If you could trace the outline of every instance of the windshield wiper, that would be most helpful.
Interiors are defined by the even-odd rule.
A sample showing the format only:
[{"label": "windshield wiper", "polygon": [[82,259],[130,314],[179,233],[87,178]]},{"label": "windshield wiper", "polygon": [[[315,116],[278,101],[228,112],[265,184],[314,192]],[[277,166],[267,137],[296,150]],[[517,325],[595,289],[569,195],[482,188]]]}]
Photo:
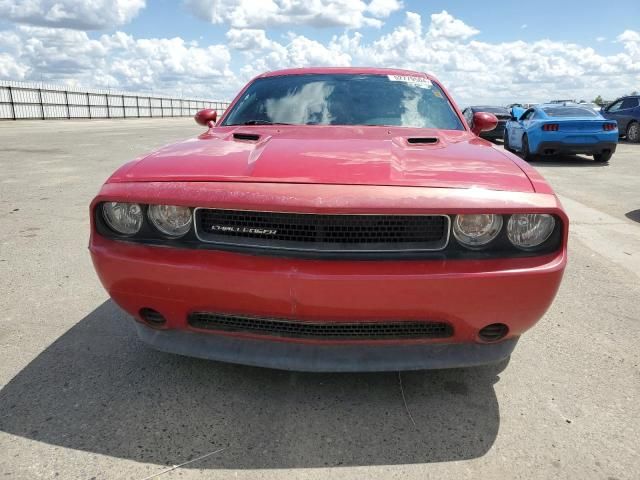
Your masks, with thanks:
[{"label": "windshield wiper", "polygon": [[243,122],[243,125],[292,125],[291,123],[275,122],[273,122],[265,120],[250,120]]}]

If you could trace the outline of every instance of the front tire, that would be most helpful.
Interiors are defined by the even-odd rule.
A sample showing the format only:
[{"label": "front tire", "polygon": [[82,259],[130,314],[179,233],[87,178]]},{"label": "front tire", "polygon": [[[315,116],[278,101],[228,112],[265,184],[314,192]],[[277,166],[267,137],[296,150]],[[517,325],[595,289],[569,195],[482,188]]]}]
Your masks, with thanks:
[{"label": "front tire", "polygon": [[525,161],[530,162],[534,160],[535,160],[535,155],[534,155],[530,152],[528,138],[526,134],[524,134],[522,138],[522,154]]},{"label": "front tire", "polygon": [[607,152],[599,154],[594,154],[594,158],[595,162],[602,163],[608,162],[612,157],[613,153],[611,152]]},{"label": "front tire", "polygon": [[636,143],[640,142],[640,124],[637,122],[633,122],[628,126],[627,133],[627,139],[629,142]]}]

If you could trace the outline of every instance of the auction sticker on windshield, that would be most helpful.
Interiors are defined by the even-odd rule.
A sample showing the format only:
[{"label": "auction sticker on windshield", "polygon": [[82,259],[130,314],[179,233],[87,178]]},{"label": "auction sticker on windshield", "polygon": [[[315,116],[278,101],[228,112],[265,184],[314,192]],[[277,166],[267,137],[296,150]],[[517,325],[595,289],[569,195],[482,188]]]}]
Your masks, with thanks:
[{"label": "auction sticker on windshield", "polygon": [[427,78],[409,75],[386,75],[390,79],[388,80],[407,83],[421,88],[425,88],[430,89],[432,86],[432,82]]}]

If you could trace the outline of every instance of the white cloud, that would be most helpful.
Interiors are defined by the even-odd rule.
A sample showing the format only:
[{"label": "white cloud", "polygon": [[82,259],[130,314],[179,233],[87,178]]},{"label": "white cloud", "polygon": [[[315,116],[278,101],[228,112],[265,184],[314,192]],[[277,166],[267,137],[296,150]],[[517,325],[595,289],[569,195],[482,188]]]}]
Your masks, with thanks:
[{"label": "white cloud", "polygon": [[[78,30],[20,25],[0,33],[0,78],[74,83],[91,86],[173,93],[230,99],[249,78],[265,71],[283,68],[319,65],[363,65],[406,68],[434,73],[452,93],[460,104],[546,101],[554,97],[591,99],[599,94],[608,99],[640,88],[640,31],[627,30],[616,36],[617,53],[605,55],[588,46],[544,39],[531,42],[519,41],[492,43],[478,40],[479,30],[444,11],[425,18],[414,12],[405,12],[404,22],[383,34],[366,37],[358,31],[346,31],[324,43],[294,31],[274,36],[266,29],[232,27],[227,31],[225,44],[206,45],[177,38],[139,38],[120,32],[95,37]],[[396,6],[394,2],[376,1],[365,4],[381,15]],[[272,4],[280,8],[286,1]],[[286,2],[290,9],[296,0]]]},{"label": "white cloud", "polygon": [[295,25],[304,25],[316,27],[335,27],[358,28],[369,26],[374,27],[380,27],[383,22],[379,19],[388,17],[392,13],[402,8],[402,3],[397,0],[372,0],[368,3],[362,0],[262,0],[258,3],[252,0],[184,0],[185,7],[198,17],[215,24],[228,24],[232,27],[240,29]]},{"label": "white cloud", "polygon": [[442,11],[441,13],[433,14],[431,16],[431,22],[428,33],[433,38],[462,39],[466,39],[479,33],[479,30],[467,25],[461,20],[455,18],[446,11]]},{"label": "white cloud", "polygon": [[303,36],[292,36],[290,42],[287,46],[287,57],[283,66],[294,67],[300,66],[301,67],[314,65],[341,66],[348,66],[351,62],[351,58],[349,54],[333,48],[325,46],[317,41],[311,40]]},{"label": "white cloud", "polygon": [[402,2],[397,0],[372,0],[367,7],[366,10],[371,13],[374,17],[381,18],[385,18],[397,11],[403,8]]},{"label": "white cloud", "polygon": [[486,102],[509,103],[513,101],[545,101],[559,96],[591,99],[598,94],[612,97],[629,90],[638,83],[637,32],[626,31],[617,38],[624,47],[624,52],[607,56],[585,46],[548,40],[489,43],[472,39],[480,32],[476,29],[444,11],[430,16],[430,21],[426,24],[418,13],[406,12],[405,22],[387,33],[365,43],[360,32],[345,33],[324,44],[290,32],[285,42],[274,41],[265,30],[231,30],[227,35],[229,46],[242,51],[245,66],[240,70],[243,81],[263,71],[281,68],[314,65],[364,65],[405,68],[434,73],[462,104]]},{"label": "white cloud", "polygon": [[259,29],[237,29],[231,28],[226,34],[229,47],[238,50],[260,50],[272,47],[275,47],[275,43],[270,41],[267,37],[265,30]]},{"label": "white cloud", "polygon": [[622,43],[627,51],[632,55],[636,62],[640,62],[640,32],[630,30],[626,30],[616,38],[617,42]]},{"label": "white cloud", "polygon": [[[77,84],[94,87],[175,93],[182,91],[191,95],[211,97],[223,97],[228,95],[228,88],[239,88],[238,81],[229,67],[231,54],[225,45],[200,46],[195,42],[188,43],[180,38],[136,38],[121,32],[92,39],[85,32],[68,29],[25,26],[19,26],[13,32],[0,31],[0,51],[6,51],[0,58],[0,78]],[[221,88],[225,89],[224,94],[220,93]]]},{"label": "white cloud", "polygon": [[29,66],[16,62],[14,58],[10,55],[5,53],[0,53],[0,78],[7,78],[17,80],[23,80],[29,72]]},{"label": "white cloud", "polygon": [[284,68],[316,66],[350,66],[352,58],[350,54],[342,49],[339,45],[332,43],[326,45],[301,35],[291,33],[287,35],[285,44],[267,38],[265,30],[244,30],[232,29],[226,34],[230,47],[243,53],[245,67],[241,68],[242,79],[246,80],[262,72]]},{"label": "white cloud", "polygon": [[7,0],[0,0],[0,17],[16,22],[30,25],[83,30],[97,30],[111,28],[125,24],[135,17],[145,6],[145,0]]},{"label": "white cloud", "polygon": [[424,25],[421,16],[407,11],[405,23],[367,44],[363,44],[361,35],[347,33],[334,38],[330,44],[350,54],[353,64],[405,68],[434,73],[454,95],[461,104],[492,102],[507,103],[514,101],[545,101],[559,96],[566,97],[592,98],[599,94],[611,97],[638,87],[640,66],[640,33],[628,30],[616,38],[624,46],[624,51],[615,55],[606,56],[582,45],[544,40],[533,42],[520,41],[500,43],[490,43],[472,40],[479,30],[444,12],[432,15],[428,25]]}]

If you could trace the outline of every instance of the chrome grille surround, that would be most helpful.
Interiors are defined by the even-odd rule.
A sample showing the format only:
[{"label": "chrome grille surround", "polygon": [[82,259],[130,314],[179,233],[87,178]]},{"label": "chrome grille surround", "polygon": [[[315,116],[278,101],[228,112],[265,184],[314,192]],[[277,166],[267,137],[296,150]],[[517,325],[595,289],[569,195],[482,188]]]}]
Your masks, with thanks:
[{"label": "chrome grille surround", "polygon": [[[198,207],[193,211],[195,234],[198,240],[204,243],[261,250],[339,253],[376,253],[437,252],[445,249],[449,242],[451,222],[450,217],[444,214],[357,214],[352,213],[326,214],[210,208]],[[218,220],[204,217],[211,214],[218,215]]]}]

